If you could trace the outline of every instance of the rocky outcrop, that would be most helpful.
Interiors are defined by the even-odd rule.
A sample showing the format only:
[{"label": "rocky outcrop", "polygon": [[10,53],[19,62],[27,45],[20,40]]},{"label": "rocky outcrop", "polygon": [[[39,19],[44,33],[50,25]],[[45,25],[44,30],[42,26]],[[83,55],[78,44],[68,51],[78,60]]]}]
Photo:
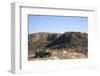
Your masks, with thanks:
[{"label": "rocky outcrop", "polygon": [[30,40],[31,38],[33,42],[34,40],[35,42],[39,40],[46,41],[53,41],[57,39],[61,34],[59,33],[49,33],[45,32],[41,32],[39,33],[35,33],[31,34],[28,36]]},{"label": "rocky outcrop", "polygon": [[48,44],[48,47],[55,47],[53,46],[60,47],[69,47],[78,46],[82,46],[87,47],[88,41],[88,37],[87,33],[75,32],[66,32],[63,34],[58,38],[50,44]]},{"label": "rocky outcrop", "polygon": [[41,48],[44,47],[50,43],[51,43],[56,40],[56,39],[60,37],[61,34],[59,33],[52,33],[42,32],[38,32],[40,33],[36,33],[30,34],[28,36],[28,47],[29,51],[36,50],[37,48]]}]

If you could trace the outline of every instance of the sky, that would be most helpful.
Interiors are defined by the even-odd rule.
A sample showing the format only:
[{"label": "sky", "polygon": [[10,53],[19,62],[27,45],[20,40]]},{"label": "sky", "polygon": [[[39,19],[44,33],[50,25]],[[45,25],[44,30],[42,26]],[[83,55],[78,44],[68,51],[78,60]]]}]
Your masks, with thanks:
[{"label": "sky", "polygon": [[84,32],[88,33],[88,17],[84,17],[74,16],[47,16],[39,15],[41,16],[37,15],[29,15],[28,18],[28,24],[29,30],[29,34],[33,33],[42,32],[50,32],[57,33],[72,32]]}]

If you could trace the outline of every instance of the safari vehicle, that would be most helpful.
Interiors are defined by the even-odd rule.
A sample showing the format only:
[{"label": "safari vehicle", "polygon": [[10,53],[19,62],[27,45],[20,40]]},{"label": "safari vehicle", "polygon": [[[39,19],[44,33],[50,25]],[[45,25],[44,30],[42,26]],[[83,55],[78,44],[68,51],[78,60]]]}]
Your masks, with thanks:
[{"label": "safari vehicle", "polygon": [[45,49],[41,49],[43,50],[38,49],[35,53],[35,57],[38,58],[46,58],[51,56],[51,52]]}]

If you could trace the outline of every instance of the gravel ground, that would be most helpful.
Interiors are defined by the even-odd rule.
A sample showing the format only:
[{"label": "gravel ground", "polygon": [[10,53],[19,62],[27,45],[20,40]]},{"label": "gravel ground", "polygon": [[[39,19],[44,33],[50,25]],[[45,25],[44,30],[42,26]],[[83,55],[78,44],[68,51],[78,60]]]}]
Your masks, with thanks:
[{"label": "gravel ground", "polygon": [[73,52],[68,52],[64,50],[61,52],[62,51],[57,52],[59,51],[53,51],[51,56],[46,58],[37,58],[33,57],[36,55],[34,54],[30,54],[28,55],[28,59],[29,61],[40,60],[54,60],[67,59],[78,59],[89,58],[87,56],[81,53]]}]

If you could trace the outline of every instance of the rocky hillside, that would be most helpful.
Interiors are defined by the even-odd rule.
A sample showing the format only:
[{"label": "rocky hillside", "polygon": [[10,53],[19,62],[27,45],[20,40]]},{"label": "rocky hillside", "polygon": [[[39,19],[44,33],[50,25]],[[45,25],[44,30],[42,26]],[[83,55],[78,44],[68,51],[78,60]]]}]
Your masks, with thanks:
[{"label": "rocky hillside", "polygon": [[29,39],[32,39],[33,43],[35,40],[35,42],[39,40],[46,41],[53,41],[57,39],[61,34],[59,33],[50,33],[44,32],[40,32],[38,33],[34,33],[29,35]]},{"label": "rocky hillside", "polygon": [[86,48],[87,50],[88,44],[87,46],[88,42],[88,34],[87,33],[75,32],[66,32],[62,34],[58,33],[51,33],[45,32],[41,32],[39,33],[34,33],[29,35],[28,38],[28,47],[29,51],[34,51],[38,49],[38,48],[42,49],[43,48],[55,49],[70,48],[76,47],[83,48],[84,50],[84,47],[87,52]]},{"label": "rocky hillside", "polygon": [[[51,44],[48,44],[48,47],[54,47],[54,48],[60,47],[61,49],[62,47],[66,47],[69,48],[69,47],[75,47],[75,46],[83,46],[83,47],[87,47],[88,41],[87,41],[88,40],[88,35],[86,33],[81,33],[81,32],[66,32],[60,36],[59,38],[56,39],[55,41],[52,42]],[[55,46],[55,47],[54,46]]]},{"label": "rocky hillside", "polygon": [[49,44],[50,44],[62,35],[59,33],[50,33],[44,32],[40,32],[38,33],[34,33],[29,35],[28,38],[28,47],[29,51],[38,49],[39,48],[43,48],[47,46]]}]

